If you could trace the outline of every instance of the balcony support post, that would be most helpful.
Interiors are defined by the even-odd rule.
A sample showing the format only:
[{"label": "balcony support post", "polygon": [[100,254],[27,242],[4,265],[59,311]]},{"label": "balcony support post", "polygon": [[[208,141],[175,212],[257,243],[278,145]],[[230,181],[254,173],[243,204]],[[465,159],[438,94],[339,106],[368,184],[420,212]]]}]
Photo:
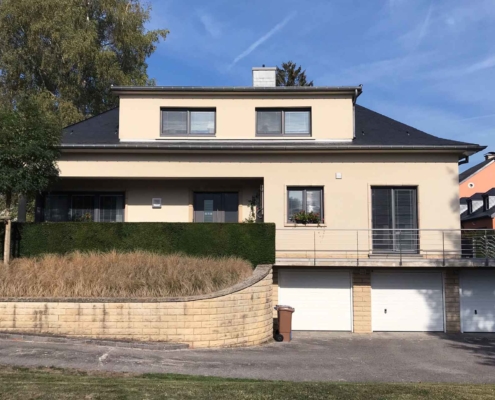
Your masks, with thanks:
[{"label": "balcony support post", "polygon": [[359,268],[359,230],[357,230],[356,233],[356,264]]},{"label": "balcony support post", "polygon": [[446,232],[442,231],[442,249],[443,263],[444,268],[446,264],[445,253],[445,233]]}]

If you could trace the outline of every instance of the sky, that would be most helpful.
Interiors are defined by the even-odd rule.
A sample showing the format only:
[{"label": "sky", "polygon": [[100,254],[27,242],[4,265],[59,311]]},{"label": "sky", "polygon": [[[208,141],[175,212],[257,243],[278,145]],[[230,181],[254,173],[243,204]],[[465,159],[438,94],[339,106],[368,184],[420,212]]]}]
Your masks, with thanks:
[{"label": "sky", "polygon": [[[492,98],[495,86],[495,0],[233,0],[148,0],[152,8],[148,29],[165,28],[171,32],[148,60],[148,74],[160,85],[251,86],[251,68],[255,66],[276,66],[291,60],[302,66],[308,77],[317,86],[339,86],[363,84],[363,93],[358,100],[359,104],[437,136],[484,145],[495,152],[495,103]],[[483,159],[483,152],[471,158],[466,168]]]}]

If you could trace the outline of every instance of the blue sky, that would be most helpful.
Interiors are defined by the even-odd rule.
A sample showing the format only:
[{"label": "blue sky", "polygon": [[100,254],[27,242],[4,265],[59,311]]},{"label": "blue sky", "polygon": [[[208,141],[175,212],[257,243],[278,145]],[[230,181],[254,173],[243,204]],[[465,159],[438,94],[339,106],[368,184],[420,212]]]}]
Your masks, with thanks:
[{"label": "blue sky", "polygon": [[[240,86],[251,85],[251,67],[261,65],[276,66],[289,59],[301,65],[316,85],[364,85],[359,104],[438,136],[485,145],[495,152],[495,103],[492,98],[495,86],[495,0],[305,0],[151,0],[152,18],[148,28],[169,28],[170,34],[149,59],[149,74],[160,85]],[[482,154],[472,158],[470,165],[482,159]]]}]

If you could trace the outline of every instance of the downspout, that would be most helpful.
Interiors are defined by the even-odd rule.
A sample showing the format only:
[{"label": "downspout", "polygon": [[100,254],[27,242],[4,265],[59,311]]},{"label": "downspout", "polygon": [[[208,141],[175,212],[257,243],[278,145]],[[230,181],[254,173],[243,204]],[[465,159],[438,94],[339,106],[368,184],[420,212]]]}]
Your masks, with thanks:
[{"label": "downspout", "polygon": [[[355,113],[355,107],[358,96],[359,98],[360,93],[361,92],[357,90],[359,89],[355,89],[354,94],[352,99],[353,109],[353,141],[356,137],[356,132]],[[360,89],[362,92],[362,84],[359,85],[361,89]]]},{"label": "downspout", "polygon": [[458,163],[458,165],[462,165],[468,163],[469,163],[469,156],[465,156],[464,158],[459,160]]}]

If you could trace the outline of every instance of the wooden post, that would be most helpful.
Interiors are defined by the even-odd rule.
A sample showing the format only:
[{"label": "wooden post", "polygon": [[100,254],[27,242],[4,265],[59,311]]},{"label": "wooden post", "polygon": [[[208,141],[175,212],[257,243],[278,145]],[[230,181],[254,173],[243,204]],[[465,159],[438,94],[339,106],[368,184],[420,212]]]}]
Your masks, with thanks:
[{"label": "wooden post", "polygon": [[11,251],[11,230],[12,222],[10,218],[5,219],[5,229],[4,250],[4,254],[3,258],[4,262],[4,265],[8,265],[10,263]]}]

